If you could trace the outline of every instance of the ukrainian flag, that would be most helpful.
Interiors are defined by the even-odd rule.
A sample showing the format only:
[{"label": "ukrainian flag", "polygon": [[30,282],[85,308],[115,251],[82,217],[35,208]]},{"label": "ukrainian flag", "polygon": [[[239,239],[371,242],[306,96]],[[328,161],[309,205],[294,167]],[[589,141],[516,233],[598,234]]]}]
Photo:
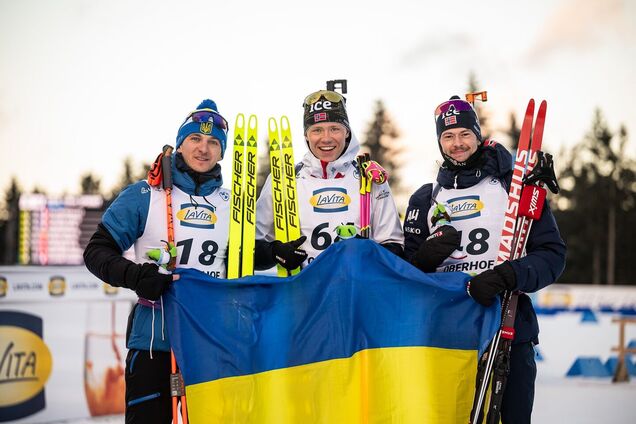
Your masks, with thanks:
[{"label": "ukrainian flag", "polygon": [[170,340],[185,381],[190,421],[196,423],[468,423],[473,399],[478,355],[484,350],[499,325],[499,305],[484,309],[466,295],[465,284],[469,277],[463,273],[424,274],[372,241],[355,239],[336,243],[299,274],[288,278],[257,276],[233,280],[213,279],[198,271],[188,269],[178,270],[181,277],[164,297]]}]

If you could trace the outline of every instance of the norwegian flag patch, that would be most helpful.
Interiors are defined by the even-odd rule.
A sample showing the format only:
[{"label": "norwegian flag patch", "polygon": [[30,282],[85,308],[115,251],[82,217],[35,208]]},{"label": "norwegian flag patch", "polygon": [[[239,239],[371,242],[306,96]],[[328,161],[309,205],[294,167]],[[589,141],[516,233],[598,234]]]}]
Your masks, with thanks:
[{"label": "norwegian flag patch", "polygon": [[446,127],[447,126],[452,125],[457,123],[457,119],[456,116],[452,115],[454,116],[449,116],[444,119],[444,123]]},{"label": "norwegian flag patch", "polygon": [[314,122],[319,122],[328,120],[327,119],[327,113],[325,112],[321,112],[323,113],[318,113],[314,115]]}]

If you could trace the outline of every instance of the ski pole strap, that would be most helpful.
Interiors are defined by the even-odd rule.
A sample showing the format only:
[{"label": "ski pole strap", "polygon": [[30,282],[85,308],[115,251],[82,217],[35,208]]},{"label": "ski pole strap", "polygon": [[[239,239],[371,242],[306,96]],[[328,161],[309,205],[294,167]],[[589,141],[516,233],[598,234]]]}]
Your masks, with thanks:
[{"label": "ski pole strap", "polygon": [[379,185],[385,183],[388,179],[388,174],[384,168],[380,166],[377,162],[373,161],[369,161],[362,164],[365,176],[369,181],[369,186],[371,181],[372,182]]},{"label": "ski pole strap", "polygon": [[159,187],[162,181],[162,167],[161,165],[163,157],[163,151],[157,157],[153,163],[148,173],[147,177],[147,181],[149,185],[153,187]]},{"label": "ski pole strap", "polygon": [[539,185],[543,183],[556,195],[560,190],[554,171],[552,155],[539,151],[537,153],[537,164],[532,171],[524,178],[523,183],[526,185]]}]

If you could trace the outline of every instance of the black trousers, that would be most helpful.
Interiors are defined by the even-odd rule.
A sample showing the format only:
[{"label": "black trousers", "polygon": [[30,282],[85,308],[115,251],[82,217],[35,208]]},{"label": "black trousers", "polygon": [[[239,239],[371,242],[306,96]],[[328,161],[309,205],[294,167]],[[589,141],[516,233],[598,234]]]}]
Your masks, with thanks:
[{"label": "black trousers", "polygon": [[532,342],[528,342],[511,346],[510,370],[502,402],[502,413],[501,420],[503,424],[526,424],[531,422],[531,416],[534,398],[534,393],[536,374],[536,369],[535,354]]},{"label": "black trousers", "polygon": [[172,403],[170,393],[170,352],[153,351],[153,359],[150,359],[150,352],[143,350],[131,350],[127,353],[125,374],[126,388],[125,398],[126,402],[125,424],[132,424],[170,424],[172,420]]}]

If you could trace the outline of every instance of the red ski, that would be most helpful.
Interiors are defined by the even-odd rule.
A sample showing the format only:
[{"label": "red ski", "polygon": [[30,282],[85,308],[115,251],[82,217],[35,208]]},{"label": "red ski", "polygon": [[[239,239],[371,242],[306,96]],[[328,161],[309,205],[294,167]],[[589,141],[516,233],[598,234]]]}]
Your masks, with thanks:
[{"label": "red ski", "polygon": [[[528,104],[521,130],[502,232],[499,251],[496,263],[499,264],[507,260],[513,260],[522,256],[532,221],[540,218],[546,191],[543,186],[547,178],[551,178],[549,186],[559,188],[554,177],[550,155],[545,156],[540,152],[543,135],[547,105],[546,101],[541,101],[533,131],[534,111],[535,101],[531,99]],[[502,305],[502,320],[500,328],[491,342],[489,349],[480,360],[477,378],[476,390],[470,422],[474,424],[483,422],[484,405],[491,378],[493,382],[486,423],[499,423],[501,405],[509,368],[510,350],[514,336],[514,324],[519,293],[506,292],[504,293]],[[540,159],[543,174],[536,175],[533,181],[528,180]]]}]

